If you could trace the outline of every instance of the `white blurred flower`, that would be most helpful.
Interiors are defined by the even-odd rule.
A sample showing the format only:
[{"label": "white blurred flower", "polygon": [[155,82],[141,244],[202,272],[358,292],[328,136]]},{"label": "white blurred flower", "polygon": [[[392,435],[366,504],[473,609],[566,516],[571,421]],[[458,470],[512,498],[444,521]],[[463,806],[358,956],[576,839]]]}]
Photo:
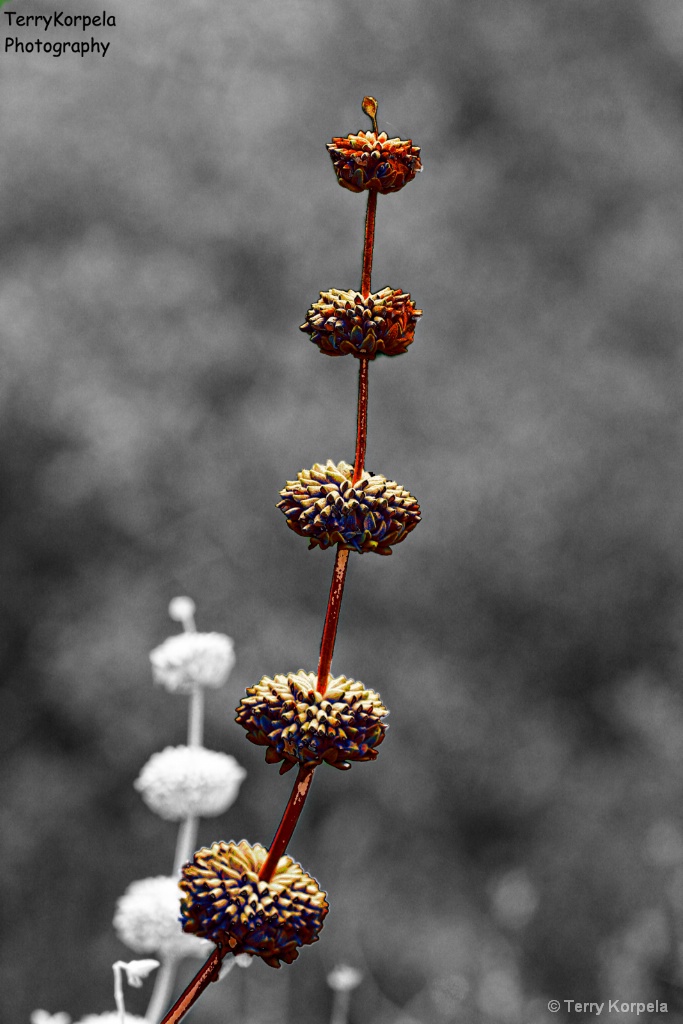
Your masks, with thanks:
[{"label": "white blurred flower", "polygon": [[153,959],[144,959],[127,962],[118,961],[113,965],[115,970],[119,968],[125,971],[128,984],[132,987],[141,988],[144,979],[154,970],[160,966],[160,961]]},{"label": "white blurred flower", "polygon": [[341,964],[335,967],[327,976],[327,982],[331,989],[344,992],[353,990],[359,985],[362,979],[362,973],[356,969],[347,965]]},{"label": "white blurred flower", "polygon": [[224,958],[219,969],[219,975],[218,980],[223,981],[236,965],[241,968],[249,968],[255,958],[250,954],[238,954],[235,956]]},{"label": "white blurred flower", "polygon": [[219,687],[225,683],[235,663],[234,646],[232,639],[220,633],[197,633],[188,632],[172,636],[150,653],[154,681],[164,686],[171,692],[190,693],[194,686]]},{"label": "white blurred flower", "polygon": [[[79,1020],[74,1024],[120,1024],[121,1018],[118,1011],[111,1011],[100,1014],[89,1014]],[[146,1024],[145,1018],[127,1013],[125,1013],[125,1024]]]},{"label": "white blurred flower", "polygon": [[503,926],[520,929],[527,925],[533,916],[538,906],[539,900],[538,892],[529,878],[523,870],[514,869],[495,879],[490,885],[489,890],[494,915]]},{"label": "white blurred flower", "polygon": [[137,953],[158,953],[164,956],[177,957],[192,956],[207,957],[213,946],[209,941],[183,932],[180,921],[180,903],[181,893],[178,887],[178,881],[175,877],[160,876],[134,881],[118,901],[113,922],[118,938]]},{"label": "white blurred flower", "polygon": [[70,1016],[64,1012],[60,1012],[55,1014],[51,1014],[44,1010],[40,1009],[36,1009],[31,1013],[30,1020],[30,1024],[70,1024],[71,1020]]},{"label": "white blurred flower", "polygon": [[169,747],[152,755],[141,771],[134,785],[150,809],[166,820],[177,821],[189,816],[210,817],[222,814],[235,800],[246,772],[231,755],[196,747]]}]

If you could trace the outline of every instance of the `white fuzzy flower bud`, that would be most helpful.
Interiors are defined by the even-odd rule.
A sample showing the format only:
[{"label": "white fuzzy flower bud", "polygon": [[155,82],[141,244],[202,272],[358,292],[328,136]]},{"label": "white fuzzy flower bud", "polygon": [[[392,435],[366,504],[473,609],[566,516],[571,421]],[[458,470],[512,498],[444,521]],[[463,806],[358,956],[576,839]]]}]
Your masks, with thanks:
[{"label": "white fuzzy flower bud", "polygon": [[150,809],[166,820],[177,821],[191,816],[202,817],[213,817],[221,814],[234,803],[246,772],[232,756],[200,747],[166,747],[162,752],[154,753],[143,767],[134,785]]},{"label": "white fuzzy flower bud", "polygon": [[184,596],[179,596],[172,599],[169,605],[168,612],[171,619],[181,623],[188,623],[193,620],[196,607],[194,602],[191,598]]},{"label": "white fuzzy flower bud", "polygon": [[328,984],[333,990],[343,992],[350,991],[356,988],[360,983],[362,979],[362,973],[354,968],[343,964],[337,966],[328,974],[327,979]]},{"label": "white fuzzy flower bud", "polygon": [[[178,881],[175,877],[159,876],[134,881],[118,900],[113,923],[119,939],[137,953],[157,953],[167,957],[179,957],[190,956],[207,957],[212,949],[212,943],[184,932],[180,922],[180,900],[182,895],[178,887]],[[92,1024],[96,1024],[100,1018],[93,1018]]]},{"label": "white fuzzy flower bud", "polygon": [[232,639],[223,634],[215,633],[184,633],[172,636],[150,653],[154,681],[172,692],[191,693],[195,686],[220,687],[225,683],[235,663],[234,646]]},{"label": "white fuzzy flower bud", "polygon": [[37,1009],[31,1012],[30,1020],[30,1024],[70,1024],[71,1020],[70,1016],[66,1013],[60,1012],[53,1014],[41,1009]]}]

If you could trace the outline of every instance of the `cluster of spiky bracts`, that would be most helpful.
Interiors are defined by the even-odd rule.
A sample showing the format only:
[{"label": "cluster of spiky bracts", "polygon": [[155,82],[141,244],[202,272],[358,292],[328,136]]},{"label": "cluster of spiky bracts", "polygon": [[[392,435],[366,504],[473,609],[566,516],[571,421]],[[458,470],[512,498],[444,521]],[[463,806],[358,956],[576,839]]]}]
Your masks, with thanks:
[{"label": "cluster of spiky bracts", "polygon": [[310,549],[336,547],[337,553],[317,673],[302,670],[267,676],[249,688],[237,709],[237,720],[252,743],[265,747],[266,762],[280,765],[281,773],[298,765],[297,781],[269,852],[259,845],[220,843],[198,851],[182,871],[182,916],[184,930],[215,942],[220,953],[246,953],[260,957],[272,967],[295,959],[301,946],[316,941],[329,906],[316,882],[284,853],[316,767],[324,763],[343,770],[355,762],[374,760],[387,728],[382,719],[389,713],[376,692],[345,676],[331,677],[329,671],[349,552],[389,554],[421,521],[417,500],[397,482],[363,469],[367,412],[367,364],[378,355],[393,356],[407,352],[421,312],[403,290],[386,287],[375,293],[369,291],[377,195],[399,191],[421,168],[419,149],[409,140],[391,139],[376,129],[376,101],[366,96],[362,108],[373,120],[373,131],[334,139],[328,146],[339,184],[353,192],[368,192],[361,291],[333,289],[320,293],[301,328],[325,355],[351,355],[360,361],[358,423],[355,465],[329,460],[302,471],[283,488],[278,506],[291,529],[308,540]]},{"label": "cluster of spiky bracts", "polygon": [[236,955],[244,953],[261,957],[270,966],[279,967],[281,961],[290,963],[297,958],[299,947],[316,940],[328,908],[325,896],[314,879],[289,857],[281,857],[271,879],[267,883],[258,876],[268,852],[261,844],[251,845],[244,840],[239,843],[221,841],[198,851],[184,870],[180,886],[186,895],[181,904],[184,931],[211,940]]},{"label": "cluster of spiky bracts", "polygon": [[420,521],[419,506],[414,497],[400,485],[380,475],[372,475],[365,470],[356,484],[352,483],[353,467],[343,461],[336,465],[329,459],[325,466],[317,464],[310,470],[302,470],[294,481],[288,481],[277,507],[284,512],[289,527],[309,540],[309,548],[318,547],[324,549],[334,545],[360,553],[371,552],[389,556],[392,547],[403,539]]},{"label": "cluster of spiky bracts", "polygon": [[405,141],[398,138],[389,139],[386,133],[360,131],[357,135],[352,135],[342,138],[336,137],[327,145],[340,185],[354,192],[372,190],[385,194],[398,191],[414,178],[416,173],[421,170],[420,149],[412,145],[412,140]]},{"label": "cluster of spiky bracts", "polygon": [[246,729],[248,739],[255,744],[267,747],[266,760],[270,763],[282,762],[280,772],[285,772],[298,763],[313,766],[325,762],[339,769],[346,769],[351,766],[349,762],[374,760],[377,756],[377,747],[384,738],[386,727],[381,721],[388,713],[378,694],[361,683],[342,676],[330,679],[324,697],[316,690],[317,676],[300,670],[295,673],[265,677],[257,684],[249,688],[238,709],[237,722]]},{"label": "cluster of spiky bracts", "polygon": [[416,324],[422,313],[415,305],[408,294],[386,287],[374,294],[363,296],[360,292],[335,289],[320,293],[320,300],[309,309],[305,322],[299,329],[309,334],[322,353],[332,356],[352,355],[373,360],[378,355],[396,355],[404,353],[413,341]]}]

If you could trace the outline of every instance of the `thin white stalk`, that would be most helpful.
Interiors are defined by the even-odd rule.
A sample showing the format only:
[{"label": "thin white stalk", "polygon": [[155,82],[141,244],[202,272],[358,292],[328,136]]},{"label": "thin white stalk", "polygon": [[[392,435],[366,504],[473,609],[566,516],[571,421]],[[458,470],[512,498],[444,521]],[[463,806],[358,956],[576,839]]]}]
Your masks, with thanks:
[{"label": "thin white stalk", "polygon": [[[174,957],[167,957],[162,960],[162,965],[155,980],[155,984],[145,1018],[147,1024],[156,1024],[161,1017],[170,998],[174,984],[178,960]],[[196,848],[199,818],[190,814],[180,824],[176,845],[173,874],[179,876],[183,865],[189,860]],[[205,704],[203,686],[195,684],[189,697],[188,716],[188,747],[201,747],[203,742]],[[194,633],[196,629],[194,618],[194,606],[192,602],[180,619],[186,633]]]},{"label": "thin white stalk", "polygon": [[145,1016],[146,1024],[158,1024],[169,1002],[176,975],[177,959],[173,957],[163,957],[160,969],[157,973],[154,987]]},{"label": "thin white stalk", "polygon": [[204,700],[204,688],[200,685],[195,685],[192,690],[189,700],[188,725],[188,747],[201,747],[203,742],[204,712],[205,701]]},{"label": "thin white stalk", "polygon": [[196,848],[198,825],[199,819],[195,816],[189,816],[181,822],[178,836],[174,861],[174,874],[179,875],[184,864],[190,860]]},{"label": "thin white stalk", "polygon": [[330,1024],[347,1024],[349,1010],[351,993],[349,989],[334,991]]},{"label": "thin white stalk", "polygon": [[120,961],[113,963],[114,981],[114,993],[115,1001],[120,1020],[120,1024],[125,1024],[125,1007],[121,972],[124,964]]},{"label": "thin white stalk", "polygon": [[[203,736],[205,705],[203,687],[197,684],[193,688],[189,698],[188,719],[188,747],[194,747],[202,746]],[[183,820],[180,826],[176,848],[174,863],[174,873],[178,874],[183,866],[191,857],[196,847],[198,824],[198,817],[190,815]]]}]

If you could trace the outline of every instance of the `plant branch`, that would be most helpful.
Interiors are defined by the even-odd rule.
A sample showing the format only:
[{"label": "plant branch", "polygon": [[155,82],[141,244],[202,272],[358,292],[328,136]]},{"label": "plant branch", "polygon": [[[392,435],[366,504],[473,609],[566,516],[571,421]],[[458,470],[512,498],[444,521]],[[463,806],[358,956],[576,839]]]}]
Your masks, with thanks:
[{"label": "plant branch", "polygon": [[371,293],[371,278],[375,232],[375,226],[378,191],[371,189],[368,193],[368,199],[366,212],[361,287],[361,293],[365,298]]},{"label": "plant branch", "polygon": [[199,820],[197,816],[189,815],[181,822],[178,835],[174,860],[174,874],[179,875],[184,864],[190,860],[196,848],[198,825]]},{"label": "plant branch", "polygon": [[280,858],[285,852],[303,808],[312,781],[315,765],[310,766],[300,765],[294,786],[283,815],[265,860],[259,872],[259,878],[267,883],[272,878]]},{"label": "plant branch", "polygon": [[192,689],[189,700],[188,723],[188,747],[202,747],[203,739],[204,713],[205,700],[204,695],[204,688],[199,684],[195,684]]},{"label": "plant branch", "polygon": [[[367,435],[368,379],[368,371],[369,361],[367,357],[359,356],[359,379],[356,447],[354,466],[353,483],[357,483],[363,472],[365,460]],[[376,190],[369,190],[366,213],[361,283],[361,294],[365,299],[371,294],[371,279],[375,233],[375,228],[377,201],[378,194]]]},{"label": "plant branch", "polygon": [[126,1015],[121,972],[123,965],[122,961],[118,961],[113,964],[114,982],[114,995],[120,1024],[125,1024],[125,1019]]},{"label": "plant branch", "polygon": [[350,1005],[351,991],[344,989],[334,991],[333,998],[332,1012],[330,1024],[348,1024],[348,1018]]},{"label": "plant branch", "polygon": [[358,397],[356,447],[352,482],[354,486],[361,478],[364,468],[366,454],[367,436],[367,425],[369,362],[368,358],[360,357],[359,362]]},{"label": "plant branch", "polygon": [[210,983],[218,978],[220,965],[228,950],[219,945],[214,950],[208,959],[191,981],[173,1006],[164,1017],[160,1024],[176,1024],[180,1021]]},{"label": "plant branch", "polygon": [[326,692],[333,654],[347,568],[349,550],[338,545],[335,560],[329,594],[326,614],[321,641],[316,690],[323,696]]}]

